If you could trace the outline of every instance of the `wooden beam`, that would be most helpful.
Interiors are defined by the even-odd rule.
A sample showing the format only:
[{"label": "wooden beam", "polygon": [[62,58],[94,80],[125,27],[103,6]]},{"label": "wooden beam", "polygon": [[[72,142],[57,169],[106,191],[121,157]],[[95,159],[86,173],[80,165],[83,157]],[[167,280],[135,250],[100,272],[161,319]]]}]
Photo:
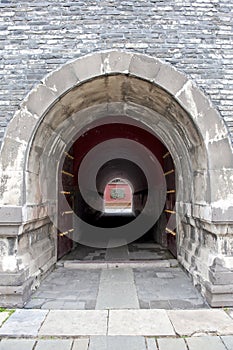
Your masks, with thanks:
[{"label": "wooden beam", "polygon": [[67,172],[63,170],[62,169],[62,173],[71,177],[73,177],[75,176],[71,173]]},{"label": "wooden beam", "polygon": [[72,214],[74,212],[72,211],[64,211],[63,213],[62,211],[62,216],[65,215]]},{"label": "wooden beam", "polygon": [[176,214],[176,212],[172,210],[165,209],[164,211],[168,213],[175,214]]},{"label": "wooden beam", "polygon": [[170,156],[170,152],[168,152],[163,155],[163,159],[165,159],[169,154]]},{"label": "wooden beam", "polygon": [[166,227],[165,229],[166,231],[174,236],[176,236],[176,233],[168,228]]},{"label": "wooden beam", "polygon": [[60,233],[59,232],[59,236],[64,236],[74,231],[74,229],[68,229],[70,230]]},{"label": "wooden beam", "polygon": [[64,152],[67,157],[73,160],[75,158],[68,153],[68,152]]},{"label": "wooden beam", "polygon": [[175,193],[177,191],[175,190],[169,190],[167,191],[168,195],[170,193]]},{"label": "wooden beam", "polygon": [[174,172],[175,170],[173,168],[172,170],[165,172],[164,175],[166,176]]}]

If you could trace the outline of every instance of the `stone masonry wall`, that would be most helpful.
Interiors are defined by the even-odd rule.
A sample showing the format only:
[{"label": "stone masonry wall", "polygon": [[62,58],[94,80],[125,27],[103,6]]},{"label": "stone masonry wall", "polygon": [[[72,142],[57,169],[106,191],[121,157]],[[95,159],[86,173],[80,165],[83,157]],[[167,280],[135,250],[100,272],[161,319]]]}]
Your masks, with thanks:
[{"label": "stone masonry wall", "polygon": [[33,86],[38,82],[48,73],[70,60],[95,51],[110,49],[118,49],[144,53],[162,59],[188,75],[208,95],[227,123],[233,136],[233,3],[228,0],[125,0],[66,0],[29,0],[0,0],[0,128],[0,141],[2,140],[8,121],[12,118],[20,103]]}]

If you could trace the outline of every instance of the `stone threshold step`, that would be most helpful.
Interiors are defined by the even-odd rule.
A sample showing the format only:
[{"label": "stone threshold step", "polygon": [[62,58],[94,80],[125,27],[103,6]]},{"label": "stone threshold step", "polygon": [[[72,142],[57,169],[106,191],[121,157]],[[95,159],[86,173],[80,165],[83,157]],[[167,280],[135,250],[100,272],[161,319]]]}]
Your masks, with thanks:
[{"label": "stone threshold step", "polygon": [[135,268],[152,267],[159,268],[159,267],[166,268],[174,267],[178,266],[178,263],[176,259],[170,259],[168,260],[140,261],[122,261],[94,262],[92,261],[84,262],[81,260],[72,260],[60,262],[57,262],[56,266],[61,267],[63,267],[69,269],[94,269],[98,268],[102,269],[115,268],[124,268],[128,267]]},{"label": "stone threshold step", "polygon": [[27,310],[19,309],[14,312],[0,328],[0,337],[18,338],[23,337],[68,337],[91,336],[138,336],[169,337],[192,336],[213,335],[219,336],[226,335],[233,335],[233,319],[223,310],[165,310],[159,309],[148,310],[144,309],[136,310],[70,310]]}]

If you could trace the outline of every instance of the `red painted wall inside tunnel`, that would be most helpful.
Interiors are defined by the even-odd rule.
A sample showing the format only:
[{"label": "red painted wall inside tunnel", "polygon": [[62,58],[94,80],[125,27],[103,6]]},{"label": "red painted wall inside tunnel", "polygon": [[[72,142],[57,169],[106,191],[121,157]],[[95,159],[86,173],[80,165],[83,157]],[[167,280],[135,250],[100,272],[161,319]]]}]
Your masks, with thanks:
[{"label": "red painted wall inside tunnel", "polygon": [[143,145],[151,151],[156,157],[162,166],[163,168],[163,156],[167,151],[167,150],[163,143],[152,134],[142,128],[133,125],[116,123],[107,124],[101,125],[89,130],[79,137],[73,145],[74,167],[74,174],[75,184],[77,184],[77,177],[79,165],[86,154],[94,147],[100,143],[110,139],[117,138],[124,138],[133,140],[138,142]]},{"label": "red painted wall inside tunnel", "polygon": [[[112,203],[116,202],[118,203],[131,202],[132,200],[132,192],[129,185],[127,184],[107,184],[104,194],[104,198],[105,202]],[[124,197],[122,198],[112,198],[111,193],[111,191],[114,189],[122,189],[124,192]]]}]

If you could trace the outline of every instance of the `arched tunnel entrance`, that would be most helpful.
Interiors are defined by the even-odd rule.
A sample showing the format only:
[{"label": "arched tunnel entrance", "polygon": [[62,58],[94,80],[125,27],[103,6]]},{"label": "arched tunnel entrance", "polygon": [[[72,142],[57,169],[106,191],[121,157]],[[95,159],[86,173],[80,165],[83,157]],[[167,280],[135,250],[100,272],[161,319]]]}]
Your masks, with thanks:
[{"label": "arched tunnel entrance", "polygon": [[[209,100],[190,79],[169,65],[155,58],[130,52],[110,51],[94,53],[70,62],[45,77],[26,97],[10,122],[1,149],[1,170],[2,185],[0,194],[2,229],[1,239],[4,249],[0,270],[3,276],[0,288],[6,298],[5,306],[13,297],[14,305],[23,305],[33,290],[40,284],[41,278],[56,264],[57,260],[72,250],[74,243],[105,249],[110,246],[115,247],[135,241],[148,232],[152,233],[155,241],[169,248],[184,268],[192,277],[193,282],[213,306],[232,305],[232,284],[222,284],[226,272],[231,278],[233,264],[231,256],[232,228],[232,202],[229,190],[232,186],[232,151],[229,134],[222,118]],[[133,191],[133,217],[125,225],[117,226],[117,220],[111,220],[115,227],[108,227],[99,221],[104,214],[104,191],[108,183],[114,179],[123,179],[131,183]],[[115,195],[122,196],[122,191],[118,191]]]},{"label": "arched tunnel entrance", "polygon": [[[176,222],[175,213],[176,192],[175,167],[170,153],[165,145],[149,130],[142,126],[140,122],[134,123],[128,121],[123,123],[124,117],[113,118],[107,125],[105,119],[88,126],[88,130],[81,132],[65,153],[65,157],[61,163],[60,173],[62,174],[60,184],[59,210],[58,223],[58,260],[74,249],[83,249],[79,242],[83,242],[82,237],[88,236],[90,225],[96,229],[95,236],[95,243],[91,238],[90,246],[102,248],[121,246],[136,241],[159,244],[170,251],[175,258],[177,256],[176,237]],[[96,193],[90,191],[88,199],[85,199],[79,183],[81,166],[90,151],[99,146],[108,148],[110,159],[102,162],[97,171],[95,179],[96,185]],[[132,160],[121,157],[127,155],[127,148],[132,146],[129,141],[134,141],[133,148],[137,143],[143,147],[144,157],[150,156],[156,158],[151,160],[160,171],[159,174],[155,172],[149,185],[143,167],[143,161],[141,167]],[[134,235],[126,231],[124,236],[116,229],[128,225],[131,231],[130,224],[140,216],[146,223],[141,225],[141,231]],[[109,239],[105,243],[101,242],[101,234],[98,238],[98,228],[108,230]],[[144,213],[149,193],[154,197],[150,205],[156,207],[156,211],[150,210]],[[119,156],[117,149],[117,141],[121,145],[126,141],[122,151],[119,145]],[[153,167],[150,163],[147,171],[153,174]],[[160,186],[156,193],[153,188]],[[162,179],[158,184],[158,179],[162,174]],[[87,177],[93,176],[88,172]],[[116,231],[112,234],[112,228]],[[121,238],[118,243],[119,234]],[[110,243],[113,238],[114,243]],[[77,225],[77,217],[79,222]]]}]

